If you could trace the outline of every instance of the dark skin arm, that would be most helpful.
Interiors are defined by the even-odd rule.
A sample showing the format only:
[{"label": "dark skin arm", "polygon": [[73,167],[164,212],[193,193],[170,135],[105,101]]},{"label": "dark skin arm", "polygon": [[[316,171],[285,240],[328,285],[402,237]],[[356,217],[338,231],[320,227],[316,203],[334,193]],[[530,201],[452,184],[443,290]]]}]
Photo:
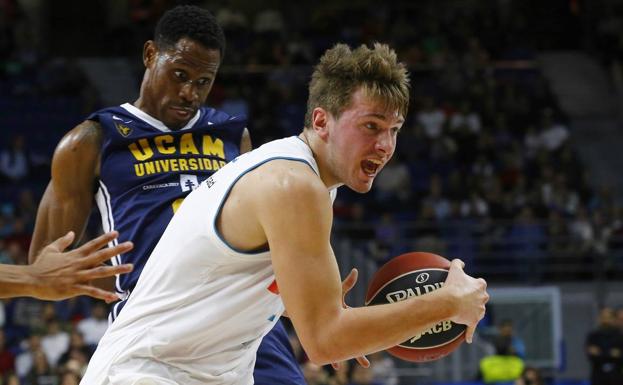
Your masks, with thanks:
[{"label": "dark skin arm", "polygon": [[99,162],[102,134],[99,124],[91,121],[85,121],[67,133],[58,144],[52,160],[51,179],[42,198],[38,209],[35,227],[29,251],[29,262],[33,264],[44,247],[72,230],[77,235],[75,240],[79,241],[83,236],[92,207],[93,197],[93,187],[99,173]]},{"label": "dark skin arm", "polygon": [[115,293],[96,288],[90,284],[92,280],[126,273],[132,270],[132,265],[128,264],[115,266],[101,266],[103,262],[120,253],[126,252],[132,249],[132,242],[125,242],[113,247],[101,249],[119,235],[115,232],[107,233],[71,251],[63,252],[74,240],[74,233],[70,232],[44,248],[32,264],[23,266],[5,265],[0,265],[0,298],[4,298],[20,296],[28,296],[46,300],[60,300],[80,295],[87,295],[111,302],[118,299]]},{"label": "dark skin arm", "polygon": [[[93,186],[99,175],[102,135],[101,128],[98,123],[87,120],[77,126],[65,135],[56,148],[52,162],[52,177],[41,200],[38,210],[34,232],[29,251],[29,263],[34,263],[42,249],[56,239],[70,231],[78,235],[75,240],[80,240],[83,236],[92,207],[93,197]],[[246,127],[242,134],[240,145],[241,153],[250,151],[252,147],[249,131]],[[114,277],[99,281],[97,285],[112,291],[114,283]]]},{"label": "dark skin arm", "polygon": [[242,154],[248,152],[252,150],[252,144],[250,134],[247,128],[245,127],[242,134],[241,138],[240,149],[240,153]]}]

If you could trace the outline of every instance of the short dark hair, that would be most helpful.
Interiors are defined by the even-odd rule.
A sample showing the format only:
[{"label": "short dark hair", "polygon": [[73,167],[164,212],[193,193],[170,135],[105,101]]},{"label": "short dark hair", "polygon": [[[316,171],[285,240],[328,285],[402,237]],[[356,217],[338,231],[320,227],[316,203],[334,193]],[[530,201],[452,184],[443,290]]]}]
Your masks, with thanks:
[{"label": "short dark hair", "polygon": [[186,37],[197,42],[210,49],[218,49],[222,60],[225,52],[225,36],[221,27],[217,22],[216,18],[207,10],[196,6],[186,5],[182,5],[171,9],[164,13],[158,22],[155,29],[154,40],[158,49],[164,49],[172,47],[182,38]]}]

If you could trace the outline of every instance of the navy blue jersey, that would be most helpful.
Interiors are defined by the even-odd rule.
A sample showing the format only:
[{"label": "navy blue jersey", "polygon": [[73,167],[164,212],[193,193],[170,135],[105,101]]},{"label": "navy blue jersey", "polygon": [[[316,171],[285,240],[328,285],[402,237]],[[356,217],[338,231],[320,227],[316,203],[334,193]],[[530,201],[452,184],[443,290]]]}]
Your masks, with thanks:
[{"label": "navy blue jersey", "polygon": [[131,240],[134,244],[133,251],[113,257],[113,264],[134,263],[134,271],[117,277],[115,290],[126,295],[133,289],[145,263],[183,199],[205,179],[240,154],[241,135],[246,125],[246,120],[211,108],[202,107],[183,129],[171,131],[164,124],[128,103],[121,106],[107,108],[90,115],[87,119],[99,122],[103,132],[99,187],[96,198],[105,231],[118,230],[120,235],[116,242]]},{"label": "navy blue jersey", "polygon": [[305,379],[291,347],[286,329],[281,321],[277,321],[273,328],[262,340],[257,352],[256,361],[254,371],[254,381],[255,385],[273,385],[277,384],[298,385],[306,385]]}]

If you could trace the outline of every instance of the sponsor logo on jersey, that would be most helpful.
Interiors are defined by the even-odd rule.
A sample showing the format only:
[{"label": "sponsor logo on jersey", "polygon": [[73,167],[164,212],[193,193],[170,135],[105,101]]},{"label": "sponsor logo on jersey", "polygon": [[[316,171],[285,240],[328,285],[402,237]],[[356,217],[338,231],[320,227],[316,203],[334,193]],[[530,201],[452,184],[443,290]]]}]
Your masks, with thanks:
[{"label": "sponsor logo on jersey", "polygon": [[120,134],[125,137],[130,136],[128,135],[132,132],[132,128],[120,123],[115,123],[115,126]]},{"label": "sponsor logo on jersey", "polygon": [[156,136],[152,138],[143,138],[131,143],[128,147],[136,160],[140,162],[150,160],[155,154],[170,155],[203,155],[225,159],[224,143],[221,139],[217,138],[216,139],[209,135],[202,135],[201,138],[194,138],[192,133],[186,133],[180,136],[175,136],[168,134]]},{"label": "sponsor logo on jersey", "polygon": [[180,174],[180,182],[179,184],[183,192],[195,190],[199,185],[198,179],[196,175]]},{"label": "sponsor logo on jersey", "polygon": [[141,138],[129,144],[128,147],[132,155],[137,161],[134,165],[136,176],[140,177],[148,175],[171,172],[198,171],[216,171],[225,165],[226,161],[224,142],[219,138],[214,138],[208,134],[193,137],[193,133],[185,133],[178,136],[169,134],[159,135],[152,138]]},{"label": "sponsor logo on jersey", "polygon": [[148,190],[164,188],[175,187],[179,186],[180,184],[176,182],[172,182],[168,183],[163,183],[157,184],[145,185],[141,188],[144,190]]}]

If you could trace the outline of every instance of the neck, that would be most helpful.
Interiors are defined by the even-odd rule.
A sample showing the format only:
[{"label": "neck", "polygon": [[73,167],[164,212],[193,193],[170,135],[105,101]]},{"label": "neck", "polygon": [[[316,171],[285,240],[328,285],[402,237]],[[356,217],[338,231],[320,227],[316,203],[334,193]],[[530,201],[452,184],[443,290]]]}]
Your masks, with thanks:
[{"label": "neck", "polygon": [[344,184],[337,180],[330,171],[327,162],[327,157],[324,151],[323,144],[320,138],[319,138],[308,130],[304,128],[299,137],[309,147],[313,157],[316,162],[319,172],[320,178],[328,189],[333,189],[339,187]]}]

